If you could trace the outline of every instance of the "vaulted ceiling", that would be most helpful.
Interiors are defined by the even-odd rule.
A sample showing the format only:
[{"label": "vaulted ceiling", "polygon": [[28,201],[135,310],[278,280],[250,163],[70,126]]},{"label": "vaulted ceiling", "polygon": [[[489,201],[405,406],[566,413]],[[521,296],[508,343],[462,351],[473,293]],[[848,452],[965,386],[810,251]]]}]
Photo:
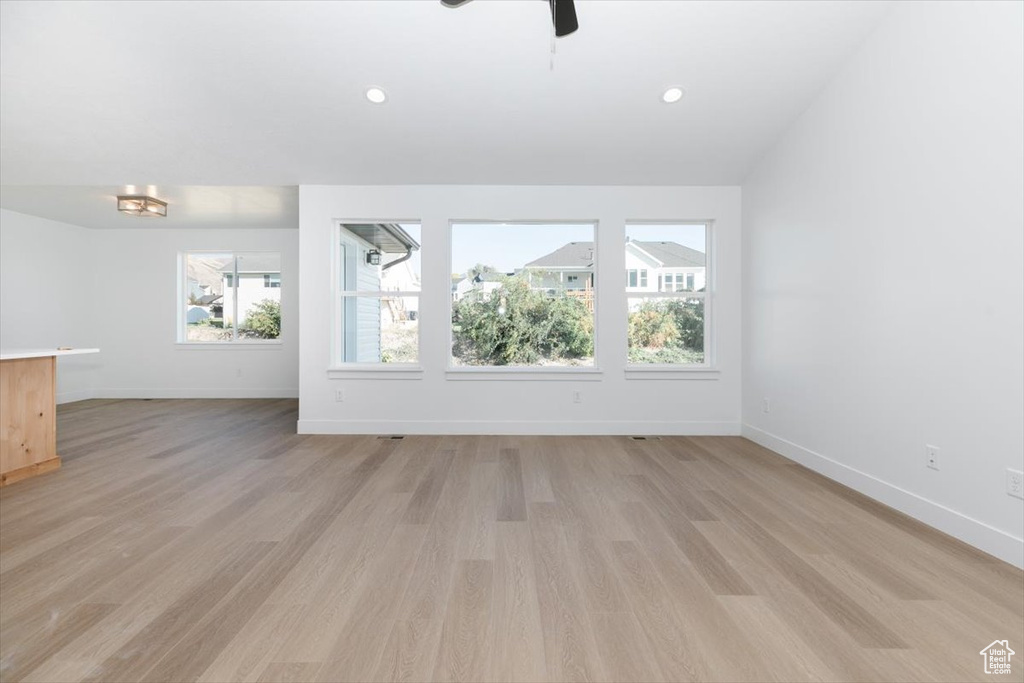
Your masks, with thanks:
[{"label": "vaulted ceiling", "polygon": [[[697,2],[576,0],[581,30],[553,44],[546,0],[478,0],[453,10],[434,0],[352,2],[74,2],[0,2],[0,176],[5,185],[102,185],[106,184],[237,185],[460,183],[519,184],[738,184],[758,157],[783,133],[885,13],[886,4],[869,2]],[[661,92],[675,84],[687,90],[680,103],[663,104]],[[388,102],[374,106],[364,96],[371,84],[386,89]]]}]

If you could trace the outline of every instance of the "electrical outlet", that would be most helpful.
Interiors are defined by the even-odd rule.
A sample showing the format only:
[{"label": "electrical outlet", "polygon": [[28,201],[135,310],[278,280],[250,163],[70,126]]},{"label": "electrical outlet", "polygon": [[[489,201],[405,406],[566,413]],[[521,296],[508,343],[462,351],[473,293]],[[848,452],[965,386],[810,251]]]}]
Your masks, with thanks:
[{"label": "electrical outlet", "polygon": [[573,391],[572,393],[572,397],[573,403],[578,403],[576,404],[582,403],[582,399],[581,392],[579,391]]},{"label": "electrical outlet", "polygon": [[335,401],[338,402],[344,402],[344,394],[343,390],[339,389],[335,390]]},{"label": "electrical outlet", "polygon": [[770,399],[766,397],[762,399],[762,412],[766,414],[771,412],[771,408]]},{"label": "electrical outlet", "polygon": [[1007,468],[1006,473],[1006,478],[1007,494],[1014,497],[1024,499],[1024,472]]},{"label": "electrical outlet", "polygon": [[926,466],[931,469],[936,470],[940,470],[939,455],[940,450],[938,447],[926,444]]}]

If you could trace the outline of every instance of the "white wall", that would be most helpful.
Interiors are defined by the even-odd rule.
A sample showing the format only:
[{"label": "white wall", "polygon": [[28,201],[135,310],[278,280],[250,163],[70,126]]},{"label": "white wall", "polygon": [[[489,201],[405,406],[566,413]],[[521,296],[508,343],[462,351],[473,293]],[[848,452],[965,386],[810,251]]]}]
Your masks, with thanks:
[{"label": "white wall", "polygon": [[[102,365],[98,396],[123,398],[144,397],[188,398],[193,397],[289,397],[297,395],[298,341],[298,235],[296,230],[254,229],[193,230],[144,228],[91,231],[100,267],[97,280],[99,291],[107,293],[98,320],[101,327]],[[280,344],[185,345],[176,343],[178,254],[183,251],[276,251],[281,253],[282,336]]]},{"label": "white wall", "polygon": [[[95,272],[89,229],[0,209],[0,348],[55,348],[59,346],[94,347],[99,345],[98,334],[92,315],[96,307],[93,297]],[[58,359],[57,400],[62,403],[89,397],[96,384],[98,356],[73,356]]]},{"label": "white wall", "polygon": [[[744,434],[865,493],[1016,564],[1024,563],[1024,502],[1006,495],[1005,468],[1024,469],[1024,198],[1024,3],[899,3],[851,61],[747,179],[743,187],[744,242],[743,399]],[[941,447],[940,471],[925,469],[925,443]],[[770,413],[761,412],[764,397],[770,398]]]},{"label": "white wall", "polygon": [[[101,348],[100,354],[58,360],[58,402],[89,398],[292,397],[298,394],[298,231],[265,229],[186,230],[144,227],[112,230],[88,229],[3,210],[0,214],[0,348],[88,346]],[[176,343],[176,316],[178,308],[178,252],[188,250],[279,251],[282,255],[282,343],[278,345],[185,346]]]},{"label": "white wall", "polygon": [[[301,186],[300,191],[301,332],[300,337],[300,432],[520,433],[738,433],[740,412],[740,193],[737,187],[693,187],[361,186]],[[450,282],[448,221],[452,219],[598,220],[598,255],[597,364],[603,373],[555,381],[463,380],[447,375]],[[422,295],[420,313],[422,375],[418,378],[330,379],[330,255],[333,221],[338,220],[422,220]],[[624,284],[624,228],[626,220],[714,219],[716,266],[714,328],[717,374],[675,380],[625,379],[626,299]],[[581,404],[572,403],[572,390],[582,391]],[[344,402],[334,400],[338,388],[347,396]]]}]

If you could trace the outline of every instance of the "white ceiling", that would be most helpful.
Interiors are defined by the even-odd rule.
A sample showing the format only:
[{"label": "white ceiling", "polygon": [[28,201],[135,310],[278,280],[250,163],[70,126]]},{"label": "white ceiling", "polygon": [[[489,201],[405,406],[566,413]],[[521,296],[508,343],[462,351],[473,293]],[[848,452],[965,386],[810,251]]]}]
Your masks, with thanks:
[{"label": "white ceiling", "polygon": [[[165,186],[5,186],[0,187],[0,208],[90,228],[103,229],[187,228],[197,229],[239,228],[262,229],[268,228],[293,229],[298,228],[298,187]],[[154,196],[168,202],[167,217],[139,217],[116,212],[116,195],[137,193]]]},{"label": "white ceiling", "polygon": [[[550,15],[545,0],[479,0],[451,10],[435,0],[347,2],[5,2],[0,5],[0,174],[5,185],[115,185],[128,182],[191,185],[396,184],[415,183],[564,184],[735,184],[805,107],[888,9],[883,2],[697,2],[577,0],[580,32],[559,40],[551,71]],[[663,105],[659,96],[668,85],[683,85],[688,95],[677,105]],[[383,86],[391,97],[384,106],[369,105],[363,93],[370,84]]]}]

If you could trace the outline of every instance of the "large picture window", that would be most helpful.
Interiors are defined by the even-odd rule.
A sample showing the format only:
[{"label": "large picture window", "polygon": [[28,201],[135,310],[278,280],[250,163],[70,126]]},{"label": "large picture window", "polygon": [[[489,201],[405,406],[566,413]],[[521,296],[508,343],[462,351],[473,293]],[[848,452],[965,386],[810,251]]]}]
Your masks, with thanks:
[{"label": "large picture window", "polygon": [[[641,365],[708,366],[708,338],[710,306],[707,285],[710,281],[709,226],[702,223],[655,224],[628,223],[626,227],[625,255],[627,278],[626,290],[628,306],[628,363]],[[650,273],[650,277],[638,277],[636,273]]]},{"label": "large picture window", "polygon": [[494,223],[466,221],[451,224],[451,367],[537,367],[594,366],[595,287],[596,259],[595,228],[594,223]]},{"label": "large picture window", "polygon": [[181,254],[182,290],[179,335],[179,342],[199,343],[263,342],[277,340],[281,333],[281,258],[279,253],[261,252],[246,253],[224,252],[187,252]]},{"label": "large picture window", "polygon": [[333,323],[333,365],[340,366],[351,364],[414,364],[419,362],[419,304],[421,287],[420,254],[420,227],[419,223],[395,222],[366,223],[344,222],[337,225],[334,262],[335,303]]}]

